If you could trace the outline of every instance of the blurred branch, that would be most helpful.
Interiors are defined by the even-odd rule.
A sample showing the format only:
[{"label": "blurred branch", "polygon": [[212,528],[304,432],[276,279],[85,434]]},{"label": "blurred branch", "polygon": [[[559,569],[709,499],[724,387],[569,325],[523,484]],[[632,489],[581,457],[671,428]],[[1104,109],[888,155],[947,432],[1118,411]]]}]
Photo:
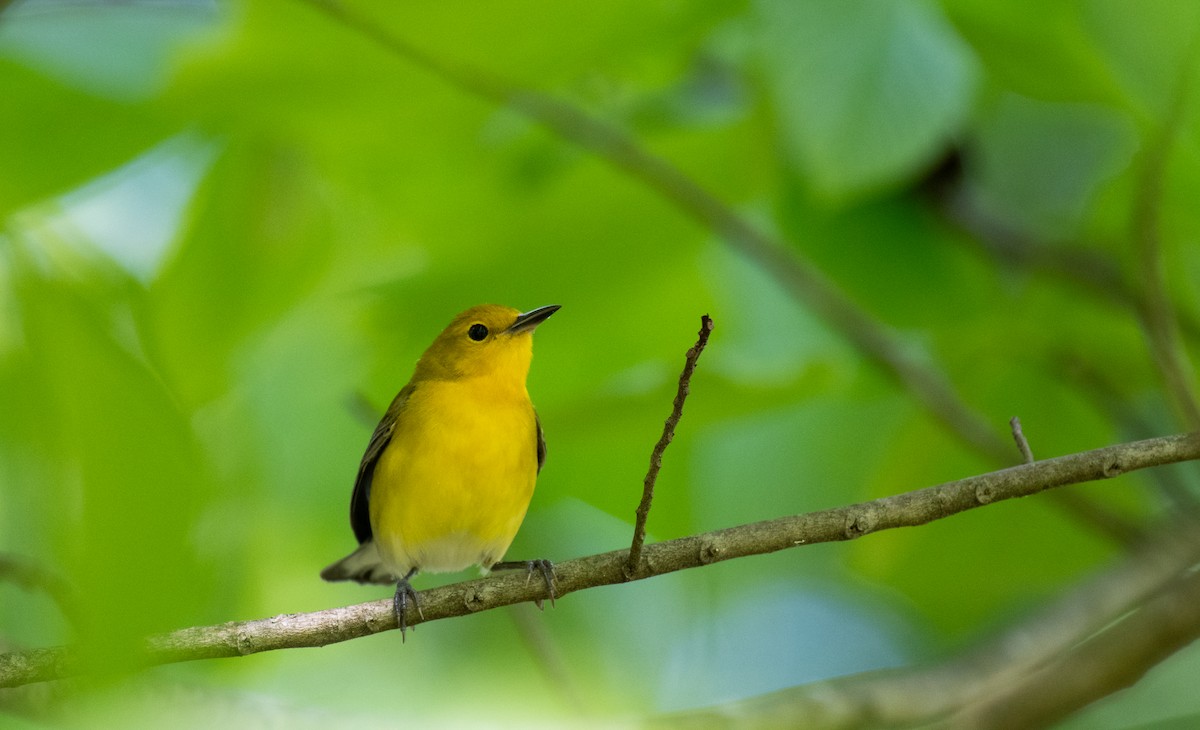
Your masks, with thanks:
[{"label": "blurred branch", "polygon": [[[737,558],[768,553],[802,545],[854,539],[881,530],[920,525],[978,507],[1071,484],[1111,478],[1133,470],[1200,458],[1200,431],[1107,447],[1019,466],[867,502],[724,529],[646,546],[633,581]],[[146,665],[245,655],[276,649],[321,646],[397,628],[391,598],[346,607],[187,629],[151,636],[138,651],[139,659]],[[542,599],[545,587],[521,574],[506,574],[429,589],[419,594],[424,616],[409,621],[411,625]],[[80,674],[83,668],[77,651],[67,646],[12,652],[0,655],[0,688]],[[623,569],[629,552],[623,549],[556,564],[559,597],[588,588],[627,582]]]},{"label": "blurred branch", "polygon": [[[1031,728],[1046,727],[1094,701],[1135,683],[1150,669],[1200,636],[1200,572],[1181,572],[1167,587],[1118,623],[1059,656],[1037,671],[1022,677],[1009,688],[987,696],[977,704],[948,719],[948,725],[955,728]],[[1193,553],[1192,562],[1200,557]]]},{"label": "blurred branch", "polygon": [[10,554],[0,553],[0,582],[11,582],[25,590],[43,592],[51,598],[65,617],[75,624],[77,617],[73,590],[66,580],[56,573],[45,568],[26,558]]},{"label": "blurred branch", "polygon": [[1188,570],[1200,557],[1200,525],[1191,520],[1162,525],[1155,538],[994,638],[958,656],[932,666],[876,671],[819,682],[702,710],[674,714],[659,719],[666,725],[683,728],[793,726],[825,730],[867,727],[928,727],[930,722],[956,728],[1038,728],[1128,684],[1200,632],[1200,606],[1195,579]]},{"label": "blurred branch", "polygon": [[1133,211],[1133,229],[1144,293],[1137,311],[1142,320],[1150,349],[1167,391],[1186,428],[1193,429],[1200,428],[1200,403],[1195,386],[1195,373],[1180,340],[1180,327],[1168,289],[1161,239],[1160,209],[1167,164],[1173,142],[1181,122],[1183,106],[1188,93],[1197,45],[1197,36],[1193,33],[1193,39],[1170,103],[1162,129],[1147,151]]},{"label": "blurred branch", "polygon": [[673,439],[675,430],[682,416],[682,409],[690,390],[690,380],[700,356],[706,345],[714,324],[707,314],[701,316],[701,326],[696,343],[686,353],[684,367],[680,376],[671,414],[665,421],[662,435],[652,451],[649,468],[644,480],[642,497],[636,513],[634,534],[624,570],[625,575],[630,578],[636,575],[640,562],[649,511],[651,507],[656,479],[662,464],[663,453]]},{"label": "blurred branch", "polygon": [[346,406],[349,413],[361,425],[368,430],[374,429],[387,406],[377,407],[362,391],[357,391],[347,397]]},{"label": "blurred branch", "polygon": [[[943,371],[916,354],[894,331],[861,308],[788,242],[763,232],[668,161],[641,146],[635,138],[565,102],[464,65],[455,64],[425,52],[377,22],[351,10],[336,0],[302,0],[406,61],[462,91],[507,107],[537,122],[554,133],[596,154],[677,206],[685,214],[706,227],[776,280],[790,295],[837,331],[866,358],[882,368],[914,396],[920,405],[964,444],[1000,467],[1014,462],[1010,447],[989,421],[963,401]],[[1082,496],[1062,491],[1051,499],[1081,521],[1117,542],[1127,544],[1136,538],[1140,529],[1126,518]]]},{"label": "blurred branch", "polygon": [[[51,727],[61,723],[62,717],[60,713],[65,701],[78,691],[78,681],[70,679],[60,681],[30,684],[8,688],[0,688],[0,727],[8,727],[3,718],[5,715],[20,718],[28,723],[30,727]],[[0,657],[5,652],[16,650],[14,646],[0,637]]]},{"label": "blurred branch", "polygon": [[[941,166],[925,182],[924,191],[944,218],[967,234],[969,240],[998,262],[1019,270],[1045,272],[1080,286],[1095,296],[1132,311],[1140,311],[1144,306],[1145,297],[1126,277],[1114,258],[1095,248],[1076,244],[1040,242],[1014,229],[981,208],[963,183],[961,152],[956,150],[947,155]],[[1194,341],[1200,341],[1200,319],[1183,312],[1178,321],[1182,334]]]},{"label": "blurred branch", "polygon": [[[27,721],[34,727],[39,725],[52,726],[52,719],[57,719],[54,714],[61,706],[65,696],[70,693],[63,688],[68,682],[32,684],[14,688],[0,689],[0,715],[9,715],[19,717]],[[0,719],[0,726],[6,725]]]},{"label": "blurred branch", "polygon": [[590,708],[583,691],[559,645],[554,639],[545,622],[541,620],[541,612],[529,605],[515,605],[509,613],[519,636],[548,683],[574,712],[580,715],[588,714]]},{"label": "blurred branch", "polygon": [[[0,553],[0,582],[9,582],[27,591],[44,593],[52,599],[67,620],[73,624],[78,625],[77,605],[73,589],[63,577],[30,559],[12,554]],[[46,721],[50,712],[61,698],[61,685],[45,684],[0,690],[0,713],[18,716],[30,721]],[[0,637],[0,653],[7,651],[11,648]]]},{"label": "blurred branch", "polygon": [[1200,341],[1200,322],[1190,313],[1181,316],[1169,294],[1161,242],[1159,213],[1169,152],[1182,120],[1200,37],[1194,34],[1162,127],[1146,151],[1134,202],[1132,228],[1140,267],[1141,287],[1135,286],[1122,274],[1118,263],[1090,247],[1046,244],[1017,232],[979,207],[962,180],[962,154],[955,150],[925,182],[925,190],[944,216],[970,234],[971,238],[998,259],[1022,268],[1044,270],[1072,281],[1138,314],[1159,373],[1186,429],[1200,428],[1200,401],[1195,388],[1194,373],[1181,340],[1183,336]]}]

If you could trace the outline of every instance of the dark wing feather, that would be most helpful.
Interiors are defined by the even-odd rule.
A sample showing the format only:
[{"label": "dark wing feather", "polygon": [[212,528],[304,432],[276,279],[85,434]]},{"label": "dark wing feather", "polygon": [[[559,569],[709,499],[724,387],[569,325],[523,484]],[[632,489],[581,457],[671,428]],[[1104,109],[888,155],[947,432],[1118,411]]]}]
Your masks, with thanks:
[{"label": "dark wing feather", "polygon": [[404,387],[397,395],[375,429],[359,466],[350,507],[350,519],[352,528],[359,543],[362,544],[372,539],[373,535],[370,519],[370,510],[369,505],[371,488],[375,467],[379,457],[391,439],[397,419],[413,389],[411,384]]},{"label": "dark wing feather", "polygon": [[540,419],[535,410],[536,438],[536,453],[539,473],[545,461],[546,455],[546,445],[543,430],[540,423]]}]

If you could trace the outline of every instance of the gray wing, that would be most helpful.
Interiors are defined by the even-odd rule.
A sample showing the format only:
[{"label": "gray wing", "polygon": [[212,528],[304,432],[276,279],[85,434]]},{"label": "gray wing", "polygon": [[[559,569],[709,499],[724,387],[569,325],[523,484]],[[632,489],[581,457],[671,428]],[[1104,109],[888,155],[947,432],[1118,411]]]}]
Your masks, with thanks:
[{"label": "gray wing", "polygon": [[540,419],[535,411],[536,437],[536,451],[539,474],[546,458],[546,445],[544,437],[544,433],[540,423]]},{"label": "gray wing", "polygon": [[397,419],[414,387],[409,383],[397,395],[375,429],[359,466],[350,507],[350,516],[351,526],[360,545],[371,540],[373,535],[370,519],[370,510],[369,505],[371,488],[375,467],[379,457],[391,439]]}]

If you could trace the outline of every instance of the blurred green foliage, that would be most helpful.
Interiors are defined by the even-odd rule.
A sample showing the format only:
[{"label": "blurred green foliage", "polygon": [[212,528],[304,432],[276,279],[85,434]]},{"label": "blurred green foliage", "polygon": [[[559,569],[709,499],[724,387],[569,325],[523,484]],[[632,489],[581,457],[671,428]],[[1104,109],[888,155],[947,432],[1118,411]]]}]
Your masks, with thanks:
[{"label": "blurred green foliage", "polygon": [[[930,525],[578,594],[540,615],[501,611],[421,627],[405,646],[390,633],[316,651],[294,651],[123,674],[122,649],[143,633],[382,598],[388,591],[320,582],[316,571],[353,547],[346,509],[354,472],[372,426],[354,403],[383,409],[424,347],[457,311],[480,302],[565,307],[539,334],[530,387],[547,432],[550,458],[512,556],[564,559],[625,545],[645,468],[701,312],[717,325],[658,486],[649,529],[658,539],[873,498],[991,469],[891,379],[754,265],[646,186],[527,118],[451,87],[300,1],[95,3],[24,0],[0,13],[0,549],[62,572],[79,590],[83,620],[71,626],[44,596],[0,583],[0,641],[15,647],[81,641],[110,674],[73,707],[82,725],[253,723],[286,716],[289,725],[389,724],[400,719],[510,723],[634,717],[742,697],[817,679],[937,657],[1008,621],[1110,558],[1115,547],[1041,498],[1001,504]],[[993,3],[986,0],[517,3],[347,3],[434,56],[553,94],[630,133],[761,227],[783,236],[924,360],[941,369],[1001,435],[1018,413],[1039,457],[1175,430],[1131,301],[1098,289],[1087,268],[1048,265],[1062,256],[1098,257],[1132,291],[1138,291],[1131,213],[1149,149],[1174,128],[1161,203],[1161,240],[1178,309],[1197,317],[1200,152],[1192,50],[1200,6],[1175,0]],[[1114,727],[1200,712],[1194,692],[1170,692],[1200,661],[1195,652],[1174,658],[1141,686],[1077,719],[1080,727]],[[1077,489],[1137,519],[1165,508],[1152,474]],[[417,588],[461,578],[424,575]]]}]

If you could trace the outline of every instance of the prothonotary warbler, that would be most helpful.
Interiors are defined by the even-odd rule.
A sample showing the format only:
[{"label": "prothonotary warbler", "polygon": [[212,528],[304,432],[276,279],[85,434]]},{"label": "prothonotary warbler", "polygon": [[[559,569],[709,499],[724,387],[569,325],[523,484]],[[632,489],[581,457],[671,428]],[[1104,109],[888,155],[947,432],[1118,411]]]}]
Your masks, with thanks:
[{"label": "prothonotary warbler", "polygon": [[420,357],[411,380],[400,390],[373,433],[359,467],[350,505],[351,526],[360,545],[352,554],[322,570],[321,577],[328,581],[353,580],[363,583],[397,584],[393,607],[403,633],[409,599],[421,611],[409,580],[419,572],[455,572],[477,564],[485,569],[539,570],[553,599],[553,567],[547,560],[501,562],[525,517],[546,452],[542,429],[526,388],[534,329],[561,307],[553,304],[525,312],[499,305],[479,305],[460,313]]}]

